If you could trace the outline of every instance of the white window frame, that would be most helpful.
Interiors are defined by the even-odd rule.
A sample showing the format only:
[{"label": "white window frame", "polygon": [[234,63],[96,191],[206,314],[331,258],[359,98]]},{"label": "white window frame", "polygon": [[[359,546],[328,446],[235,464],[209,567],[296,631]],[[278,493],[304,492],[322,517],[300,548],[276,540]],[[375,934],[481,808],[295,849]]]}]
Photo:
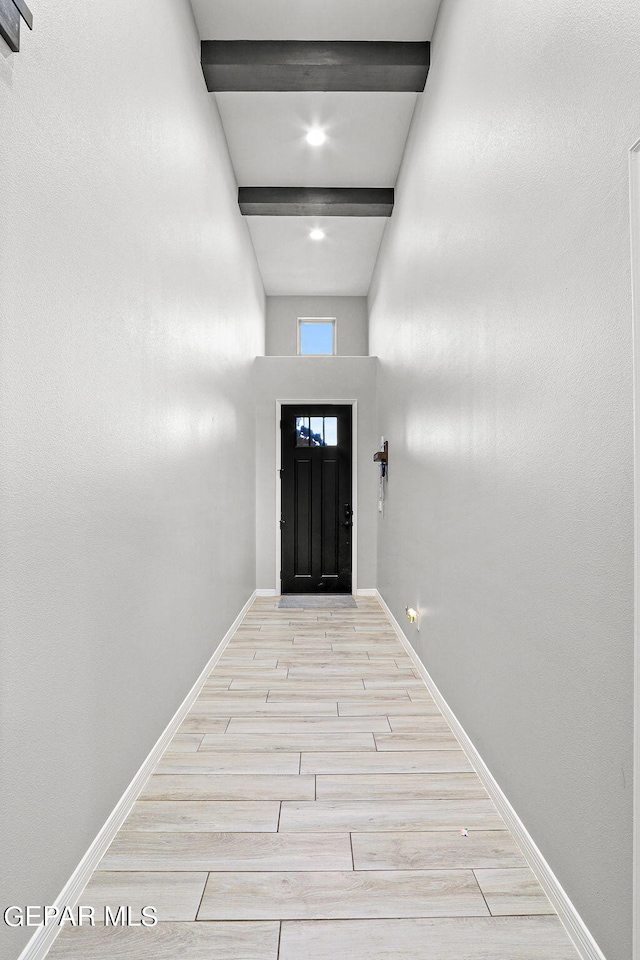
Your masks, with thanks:
[{"label": "white window frame", "polygon": [[[298,317],[297,324],[297,356],[313,356],[317,357],[324,356],[337,356],[337,319],[334,317]],[[301,325],[304,324],[332,324],[333,328],[333,352],[329,354],[301,354]]]}]

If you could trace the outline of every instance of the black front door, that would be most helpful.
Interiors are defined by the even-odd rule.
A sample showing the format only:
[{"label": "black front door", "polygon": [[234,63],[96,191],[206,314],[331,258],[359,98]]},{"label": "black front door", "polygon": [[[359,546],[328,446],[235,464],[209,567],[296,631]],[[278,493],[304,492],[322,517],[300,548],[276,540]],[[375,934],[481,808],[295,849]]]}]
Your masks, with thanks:
[{"label": "black front door", "polygon": [[352,407],[348,406],[300,404],[282,407],[281,432],[282,443],[281,488],[282,593],[317,593],[329,592],[350,593],[352,588]]}]

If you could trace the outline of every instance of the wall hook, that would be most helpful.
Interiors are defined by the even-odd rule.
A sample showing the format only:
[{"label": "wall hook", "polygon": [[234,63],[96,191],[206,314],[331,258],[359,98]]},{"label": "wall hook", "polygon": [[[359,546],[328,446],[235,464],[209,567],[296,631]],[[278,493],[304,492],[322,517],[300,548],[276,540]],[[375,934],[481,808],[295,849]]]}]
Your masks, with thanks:
[{"label": "wall hook", "polygon": [[373,461],[380,464],[381,476],[382,478],[386,477],[388,465],[388,441],[384,440],[383,449],[376,452],[373,457]]}]

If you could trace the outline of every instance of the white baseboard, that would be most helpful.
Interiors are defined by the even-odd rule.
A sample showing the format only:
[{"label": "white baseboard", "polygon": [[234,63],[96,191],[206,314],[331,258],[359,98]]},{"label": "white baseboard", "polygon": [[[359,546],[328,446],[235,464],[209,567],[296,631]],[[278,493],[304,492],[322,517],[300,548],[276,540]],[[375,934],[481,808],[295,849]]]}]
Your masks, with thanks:
[{"label": "white baseboard", "polygon": [[378,597],[378,592],[376,588],[360,588],[356,590],[356,596],[365,597]]},{"label": "white baseboard", "polygon": [[275,589],[271,588],[260,588],[255,591],[255,597],[274,597],[278,595]]},{"label": "white baseboard", "polygon": [[604,955],[562,886],[472,742],[433,680],[380,593],[376,590],[376,596],[389,618],[400,641],[412,660],[487,791],[518,844],[561,921],[582,960],[605,960]]},{"label": "white baseboard", "polygon": [[[61,910],[66,906],[73,908],[90,878],[115,836],[127,817],[155,767],[201,690],[207,677],[221,656],[256,595],[255,590],[232,624],[198,678],[141,766],[70,878],[53,904]],[[38,927],[17,960],[43,960],[62,928],[54,924]]]}]

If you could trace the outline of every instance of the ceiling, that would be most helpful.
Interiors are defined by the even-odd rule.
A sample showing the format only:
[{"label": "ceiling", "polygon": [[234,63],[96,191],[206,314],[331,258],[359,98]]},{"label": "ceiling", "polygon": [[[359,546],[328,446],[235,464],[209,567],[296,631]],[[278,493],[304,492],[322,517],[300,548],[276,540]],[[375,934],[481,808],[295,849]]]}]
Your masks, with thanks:
[{"label": "ceiling", "polygon": [[[318,218],[296,217],[247,217],[250,230],[267,295],[363,296],[367,293],[387,218],[335,217]],[[327,236],[322,242],[309,239],[309,232],[316,227],[322,228]]]},{"label": "ceiling", "polygon": [[[390,187],[395,185],[416,101],[417,93],[361,92],[314,92],[230,92],[211,94],[216,97],[239,186]],[[440,0],[294,0],[191,0],[202,40],[367,40],[422,41],[430,40]],[[267,294],[361,296],[367,293],[387,218],[345,217],[318,218],[265,216],[247,218]],[[304,138],[311,127],[321,128],[327,136],[324,145],[312,148]],[[309,239],[310,229],[319,226],[327,233],[323,242]]]},{"label": "ceiling", "polygon": [[382,40],[413,41],[430,40],[440,0],[191,0],[201,39],[339,40]]},{"label": "ceiling", "polygon": [[[417,94],[405,93],[319,92],[216,93],[221,115],[238,182],[242,186],[394,186]],[[328,138],[321,148],[309,146],[304,138],[311,127],[322,128]]]}]

